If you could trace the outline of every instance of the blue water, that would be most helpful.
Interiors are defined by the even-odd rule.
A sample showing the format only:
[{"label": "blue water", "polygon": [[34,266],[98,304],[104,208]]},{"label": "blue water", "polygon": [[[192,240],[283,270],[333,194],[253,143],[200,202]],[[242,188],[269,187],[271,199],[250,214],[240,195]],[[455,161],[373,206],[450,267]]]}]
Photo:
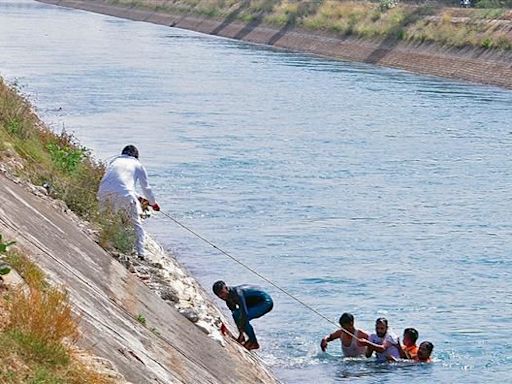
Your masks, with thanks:
[{"label": "blue water", "polygon": [[370,361],[343,361],[338,341],[330,344],[328,353],[320,353],[319,339],[335,327],[158,214],[147,222],[147,229],[191,270],[208,290],[214,280],[225,279],[229,284],[252,283],[265,287],[275,298],[275,310],[253,323],[263,348],[258,353],[285,383],[378,383],[431,382],[469,383],[512,382],[512,343],[509,335],[512,318],[511,269],[512,91],[416,75],[400,71],[285,52],[171,28],[21,1],[0,1],[0,73],[27,94],[51,128],[72,132],[101,159],[108,159],[129,143],[137,144],[162,209],[336,322],[342,311],[353,312],[359,326],[371,331],[376,317],[386,316],[397,334],[410,325],[419,329],[421,339],[435,343],[434,365],[377,365]]}]

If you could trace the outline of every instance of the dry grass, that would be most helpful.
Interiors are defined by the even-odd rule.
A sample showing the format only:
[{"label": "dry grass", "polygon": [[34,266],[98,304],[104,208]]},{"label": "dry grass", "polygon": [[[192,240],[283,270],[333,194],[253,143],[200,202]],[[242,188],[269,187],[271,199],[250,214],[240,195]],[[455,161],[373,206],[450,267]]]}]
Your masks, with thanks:
[{"label": "dry grass", "polygon": [[481,18],[470,18],[463,21],[452,15],[452,11],[448,10],[441,13],[438,17],[432,18],[422,19],[410,26],[405,30],[404,38],[413,41],[420,41],[435,42],[444,46],[455,47],[480,47],[489,49],[512,50],[512,36],[501,30],[498,23],[487,22],[483,22]]},{"label": "dry grass", "polygon": [[44,289],[46,286],[45,276],[43,272],[33,263],[25,257],[17,250],[13,249],[8,252],[5,259],[11,267],[12,267],[21,275],[28,286],[37,289]]},{"label": "dry grass", "polygon": [[439,3],[418,5],[413,3],[399,3],[396,7],[389,9],[383,5],[385,1],[356,0],[249,0],[245,1],[225,0],[110,0],[111,3],[133,6],[165,12],[175,12],[200,15],[218,19],[236,19],[246,22],[259,21],[276,26],[296,25],[316,31],[320,30],[372,39],[381,39],[394,38],[400,40],[435,42],[440,45],[450,47],[462,47],[467,46],[506,50],[512,49],[512,35],[506,27],[502,30],[495,28],[494,19],[505,20],[510,18],[510,11],[503,8],[512,5],[509,1],[480,0],[477,5],[488,9],[453,9],[465,15],[463,22],[452,17],[448,22],[443,13],[450,9]]},{"label": "dry grass", "polygon": [[[114,383],[112,379],[91,370],[74,358],[69,349],[78,337],[78,318],[73,314],[67,293],[62,289],[49,286],[42,271],[19,251],[13,250],[4,255],[9,263],[24,279],[28,287],[0,293],[0,383],[82,383],[101,384]],[[88,151],[77,143],[73,137],[64,132],[58,136],[42,125],[27,101],[13,89],[0,80],[0,161],[5,162],[16,175],[37,185],[49,183],[52,196],[64,200],[68,206],[81,216],[104,226],[112,237],[119,236],[110,226],[104,215],[99,215],[95,196],[104,168],[90,157]]]},{"label": "dry grass", "polygon": [[317,13],[307,18],[303,21],[303,25],[309,29],[322,29],[346,35],[354,35],[367,38],[386,37],[392,34],[395,34],[412,10],[408,7],[397,7],[383,12],[377,3],[351,1],[343,2],[328,0],[323,2],[319,8]]},{"label": "dry grass", "polygon": [[9,261],[14,261],[16,266],[20,268],[19,272],[27,282],[27,286],[9,290],[0,294],[0,311],[2,311],[2,320],[0,324],[0,383],[71,383],[110,384],[115,382],[108,377],[91,370],[73,356],[70,348],[78,338],[78,318],[73,314],[68,295],[63,289],[49,286],[44,280],[44,276],[40,270],[26,258],[19,253],[9,253]]},{"label": "dry grass", "polygon": [[21,289],[14,290],[10,295],[9,310],[11,314],[9,323],[6,328],[9,331],[15,332],[25,336],[33,340],[44,341],[44,344],[51,345],[56,344],[67,338],[72,341],[76,341],[78,334],[78,329],[77,322],[72,312],[72,308],[69,302],[68,294],[62,289],[58,289],[54,287],[49,287],[45,289],[31,288],[27,290]]}]

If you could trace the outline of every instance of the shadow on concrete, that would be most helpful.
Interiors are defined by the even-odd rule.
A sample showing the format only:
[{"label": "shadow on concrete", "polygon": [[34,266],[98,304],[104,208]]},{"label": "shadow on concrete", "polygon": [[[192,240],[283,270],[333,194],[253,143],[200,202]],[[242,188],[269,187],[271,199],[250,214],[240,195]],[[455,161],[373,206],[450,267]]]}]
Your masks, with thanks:
[{"label": "shadow on concrete", "polygon": [[261,24],[263,20],[263,16],[259,15],[258,16],[243,27],[234,37],[236,39],[242,39]]},{"label": "shadow on concrete", "polygon": [[267,41],[268,46],[269,45],[273,45],[283,37],[290,29],[294,28],[295,24],[295,23],[294,19],[293,21],[289,21],[276,33]]},{"label": "shadow on concrete", "polygon": [[245,9],[250,5],[250,0],[245,0],[240,2],[238,7],[234,10],[224,19],[222,23],[213,30],[209,34],[216,35],[230,24],[237,19],[241,12]]},{"label": "shadow on concrete", "polygon": [[402,22],[391,30],[388,35],[379,45],[367,58],[362,61],[372,64],[376,64],[380,62],[383,58],[387,56],[389,52],[395,48],[402,40],[401,36],[405,27],[412,23],[416,21],[421,17],[424,16],[426,11],[425,8],[419,7],[410,14],[406,16]]},{"label": "shadow on concrete", "polygon": [[318,8],[323,3],[319,1],[306,1],[308,0],[299,2],[297,13],[291,18],[287,22],[284,26],[267,41],[267,44],[272,45],[276,44],[288,31],[296,27],[297,24],[300,23],[300,20],[308,16],[316,13]]}]

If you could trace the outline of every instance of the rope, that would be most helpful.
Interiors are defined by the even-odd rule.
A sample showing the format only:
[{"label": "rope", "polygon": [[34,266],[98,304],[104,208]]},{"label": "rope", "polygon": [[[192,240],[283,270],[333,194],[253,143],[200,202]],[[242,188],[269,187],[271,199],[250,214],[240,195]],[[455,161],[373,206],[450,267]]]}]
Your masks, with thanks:
[{"label": "rope", "polygon": [[[339,325],[334,322],[318,311],[309,305],[279,286],[275,283],[252,268],[242,262],[210,241],[204,237],[183,224],[165,212],[161,211],[159,212],[184,229],[214,248],[232,260],[251,272],[277,289],[306,308],[331,324],[339,328]],[[342,328],[341,329],[346,333],[353,337],[358,338],[348,331]]]},{"label": "rope", "polygon": [[[262,275],[252,268],[242,262],[210,241],[196,232],[186,226],[165,212],[159,211],[165,216],[184,229],[200,239],[214,248],[226,256],[251,272],[263,280],[267,282],[286,295],[334,326],[338,328],[338,324],[337,324],[315,309],[282,288],[269,279]],[[17,148],[17,151],[23,152],[25,156],[35,162],[38,162],[30,153],[22,148]],[[345,333],[357,339],[355,335],[343,328],[339,328]],[[5,131],[9,137],[14,138],[15,135],[7,131]],[[87,189],[75,186],[76,189],[87,190]],[[114,155],[107,159],[115,157]],[[52,130],[48,129],[48,131],[53,132]]]}]

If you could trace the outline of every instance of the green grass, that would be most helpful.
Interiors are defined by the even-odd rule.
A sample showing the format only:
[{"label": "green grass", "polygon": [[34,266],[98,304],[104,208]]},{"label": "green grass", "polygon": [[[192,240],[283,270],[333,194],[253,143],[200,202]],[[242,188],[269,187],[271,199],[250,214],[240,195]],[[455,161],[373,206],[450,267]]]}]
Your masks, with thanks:
[{"label": "green grass", "polygon": [[36,185],[48,185],[52,197],[63,200],[69,208],[83,218],[97,225],[100,229],[101,241],[105,248],[116,249],[124,253],[131,253],[135,237],[129,221],[111,213],[99,213],[96,195],[101,178],[104,172],[104,165],[94,159],[86,148],[80,145],[73,136],[64,131],[58,134],[51,131],[43,125],[32,111],[30,104],[17,91],[15,87],[11,88],[0,79],[0,162],[12,160],[13,152],[20,160],[21,164],[18,168],[14,169],[15,175]]},{"label": "green grass", "polygon": [[117,214],[113,214],[105,210],[97,219],[101,229],[99,241],[100,246],[107,250],[116,250],[125,254],[129,254],[132,252],[136,237],[134,229],[130,222],[129,218],[121,213]]},{"label": "green grass", "polygon": [[15,244],[15,241],[4,241],[3,238],[2,234],[0,234],[0,255],[6,252],[11,245]]},{"label": "green grass", "polygon": [[144,326],[146,326],[146,319],[144,315],[142,314],[138,314],[138,316],[136,318],[137,321]]},{"label": "green grass", "polygon": [[511,50],[512,37],[504,31],[490,27],[488,21],[496,19],[506,19],[512,5],[512,0],[480,0],[475,4],[480,9],[468,9],[462,10],[455,8],[456,13],[462,13],[467,20],[462,23],[450,18],[447,24],[445,12],[458,4],[452,3],[419,4],[403,3],[392,0],[367,1],[343,0],[249,0],[245,1],[223,0],[105,0],[110,3],[131,6],[163,12],[182,13],[207,17],[219,20],[237,20],[247,23],[258,21],[278,27],[293,25],[316,31],[327,31],[346,36],[350,35],[370,39],[393,39],[410,41],[431,42],[448,47],[462,47],[471,46],[492,49]]},{"label": "green grass", "polygon": [[57,135],[41,125],[37,117],[32,111],[27,101],[4,83],[0,81],[0,160],[6,157],[5,151],[14,151],[21,158],[23,167],[17,170],[17,176],[27,179],[38,186],[47,183],[52,186],[51,191],[54,197],[64,200],[70,209],[87,219],[93,218],[97,211],[97,204],[95,194],[104,169],[102,165],[91,158],[87,150],[77,144],[73,137],[65,132]]}]

